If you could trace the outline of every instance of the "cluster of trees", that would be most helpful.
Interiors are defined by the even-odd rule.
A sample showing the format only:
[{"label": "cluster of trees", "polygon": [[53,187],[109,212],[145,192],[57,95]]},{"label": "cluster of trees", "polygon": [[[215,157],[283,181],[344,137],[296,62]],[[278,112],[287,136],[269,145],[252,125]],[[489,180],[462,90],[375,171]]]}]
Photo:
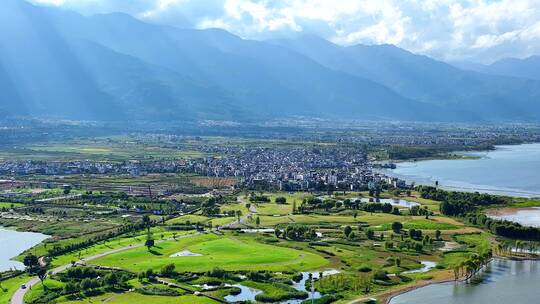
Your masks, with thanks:
[{"label": "cluster of trees", "polygon": [[315,210],[323,210],[328,212],[333,209],[343,209],[360,210],[373,213],[375,212],[390,213],[397,215],[400,215],[400,210],[396,207],[389,203],[378,203],[376,198],[374,202],[363,203],[359,200],[353,200],[347,199],[342,202],[331,199],[322,200],[318,198],[314,197],[310,197],[303,200],[303,201],[298,210],[300,213],[304,213]]},{"label": "cluster of trees", "polygon": [[396,247],[400,249],[401,250],[407,249],[408,250],[413,250],[420,253],[423,252],[424,248],[424,242],[419,242],[412,239],[406,239],[402,241],[398,241],[394,246],[394,242],[392,241],[385,242],[385,247],[390,249]]},{"label": "cluster of trees", "polygon": [[517,239],[535,240],[540,241],[540,228],[532,227],[526,227],[514,222],[501,220],[491,219],[484,215],[477,212],[479,206],[498,205],[502,205],[510,203],[509,198],[488,194],[457,192],[450,192],[427,186],[420,186],[416,188],[424,198],[442,201],[440,208],[441,213],[450,216],[458,216],[466,218],[471,224],[481,226],[500,236]]},{"label": "cluster of trees", "polygon": [[253,193],[252,193],[249,198],[249,201],[253,203],[268,203],[271,201],[269,197],[262,195],[256,195]]},{"label": "cluster of trees", "polygon": [[457,281],[460,277],[464,276],[467,281],[471,278],[487,264],[491,260],[492,256],[492,251],[491,250],[478,254],[474,254],[469,258],[454,267],[454,277]]},{"label": "cluster of trees", "polygon": [[497,244],[497,246],[495,249],[498,254],[505,255],[511,255],[515,253],[537,253],[540,248],[540,244],[537,242],[525,241],[519,240],[515,241],[511,241],[507,240],[508,241],[503,241]]},{"label": "cluster of trees", "polygon": [[316,233],[315,229],[305,225],[297,224],[291,224],[287,225],[283,232],[277,228],[275,230],[275,234],[278,238],[282,236],[286,239],[297,241],[301,241],[310,240],[316,238]]},{"label": "cluster of trees", "polygon": [[331,199],[322,200],[318,198],[314,197],[311,197],[303,199],[302,203],[299,208],[298,208],[301,213],[304,213],[311,210],[323,210],[328,211],[333,208],[339,208],[341,207],[341,203]]},{"label": "cluster of trees", "polygon": [[275,203],[280,204],[285,204],[287,203],[287,199],[284,197],[276,197],[275,199]]},{"label": "cluster of trees", "polygon": [[474,225],[482,226],[494,233],[500,236],[516,239],[520,239],[540,241],[540,228],[535,227],[523,226],[520,224],[515,222],[492,219],[483,214],[472,213],[465,216],[468,222]]},{"label": "cluster of trees", "polygon": [[412,216],[425,216],[426,218],[426,219],[431,215],[433,215],[433,211],[429,210],[427,206],[422,207],[424,208],[420,208],[420,206],[416,205],[414,206],[412,206],[409,210],[409,214]]},{"label": "cluster of trees", "polygon": [[129,288],[127,282],[133,277],[128,273],[124,272],[118,273],[114,271],[98,271],[89,267],[74,267],[69,269],[65,274],[61,276],[61,280],[65,282],[64,290],[64,294],[70,294],[98,289],[102,287],[106,289],[120,289],[124,290]]},{"label": "cluster of trees", "polygon": [[220,214],[220,211],[219,204],[223,202],[223,198],[221,197],[212,197],[205,201],[201,204],[201,211],[202,215],[210,217],[216,216]]},{"label": "cluster of trees", "polygon": [[453,216],[459,215],[475,211],[477,206],[501,205],[509,203],[509,198],[483,193],[474,192],[476,193],[460,192],[447,191],[429,186],[419,186],[416,188],[422,198],[444,202],[441,205],[441,213]]}]

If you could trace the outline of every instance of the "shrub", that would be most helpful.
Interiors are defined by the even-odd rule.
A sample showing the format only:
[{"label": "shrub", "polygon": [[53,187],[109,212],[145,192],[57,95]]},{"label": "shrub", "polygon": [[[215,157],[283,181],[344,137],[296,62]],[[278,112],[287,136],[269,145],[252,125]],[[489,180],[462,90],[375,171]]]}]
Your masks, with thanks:
[{"label": "shrub", "polygon": [[360,272],[365,272],[363,273],[371,272],[372,270],[372,268],[366,265],[363,265],[359,267],[358,270]]}]

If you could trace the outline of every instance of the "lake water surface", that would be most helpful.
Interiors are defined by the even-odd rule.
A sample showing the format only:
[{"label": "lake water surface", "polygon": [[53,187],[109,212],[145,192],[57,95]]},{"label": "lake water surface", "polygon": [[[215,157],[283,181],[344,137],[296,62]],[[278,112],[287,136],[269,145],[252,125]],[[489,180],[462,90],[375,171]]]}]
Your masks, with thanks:
[{"label": "lake water surface", "polygon": [[467,155],[481,156],[479,159],[433,160],[398,163],[396,169],[390,171],[390,174],[418,184],[434,185],[435,181],[439,181],[439,185],[444,188],[522,196],[540,196],[540,144],[522,144],[524,145],[497,146],[495,151],[475,152],[468,152]]},{"label": "lake water surface", "polygon": [[505,208],[493,210],[489,210],[486,214],[491,218],[510,221],[520,223],[521,225],[535,227],[540,227],[540,207],[532,207],[530,208],[523,208],[519,209],[509,208]]},{"label": "lake water surface", "polygon": [[0,228],[0,272],[12,269],[24,269],[24,266],[21,262],[10,260],[24,251],[38,244],[49,237],[43,234],[30,232],[21,232],[1,227]]},{"label": "lake water surface", "polygon": [[478,275],[477,279],[471,284],[459,283],[453,283],[436,284],[417,289],[395,297],[390,302],[390,304],[431,304],[435,303],[440,304],[489,304],[518,303],[540,303],[538,288],[538,282],[540,282],[540,261],[513,261],[496,259],[487,266],[485,271]]}]

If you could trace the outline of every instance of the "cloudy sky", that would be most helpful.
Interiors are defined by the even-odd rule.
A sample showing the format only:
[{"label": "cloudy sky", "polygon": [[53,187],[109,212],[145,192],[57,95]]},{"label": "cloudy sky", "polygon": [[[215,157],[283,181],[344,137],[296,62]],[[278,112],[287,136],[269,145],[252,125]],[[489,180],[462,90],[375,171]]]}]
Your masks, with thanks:
[{"label": "cloudy sky", "polygon": [[487,63],[503,57],[525,57],[540,53],[540,0],[353,0],[30,0],[35,3],[55,5],[87,14],[115,12],[125,12],[145,21],[182,27],[206,28],[217,27],[225,29],[244,38],[261,39],[292,36],[304,33],[316,34],[341,45],[362,44],[394,44],[411,51],[450,61],[466,60]]}]

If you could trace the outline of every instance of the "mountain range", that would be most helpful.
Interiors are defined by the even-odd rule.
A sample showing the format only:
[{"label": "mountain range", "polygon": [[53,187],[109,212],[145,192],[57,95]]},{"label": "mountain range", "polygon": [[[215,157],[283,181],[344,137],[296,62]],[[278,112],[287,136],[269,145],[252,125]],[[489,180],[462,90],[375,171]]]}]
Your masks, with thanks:
[{"label": "mountain range", "polygon": [[536,80],[540,80],[540,56],[531,56],[523,59],[513,58],[504,58],[487,65],[468,62],[459,62],[453,63],[455,66],[463,69],[496,75],[525,78]]},{"label": "mountain range", "polygon": [[183,29],[146,23],[126,14],[118,13],[87,16],[57,8],[36,6],[21,0],[3,0],[0,12],[0,115],[23,115],[95,120],[119,120],[164,121],[209,119],[222,120],[260,120],[295,116],[358,119],[491,122],[496,121],[540,121],[540,74],[532,69],[524,69],[514,62],[502,62],[496,70],[467,70],[424,56],[417,55],[391,45],[357,45],[344,47],[315,36],[302,36],[292,39],[260,41],[246,40],[220,29]]}]

